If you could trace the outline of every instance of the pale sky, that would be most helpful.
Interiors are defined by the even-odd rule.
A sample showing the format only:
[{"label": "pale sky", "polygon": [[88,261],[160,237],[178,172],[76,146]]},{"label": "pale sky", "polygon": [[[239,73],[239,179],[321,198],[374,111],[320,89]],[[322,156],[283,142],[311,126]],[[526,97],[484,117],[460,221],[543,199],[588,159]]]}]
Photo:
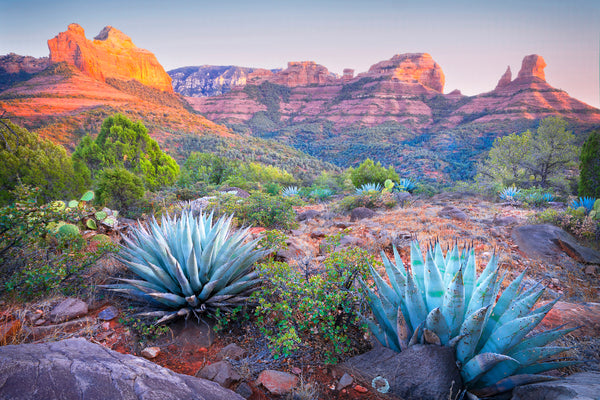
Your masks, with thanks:
[{"label": "pale sky", "polygon": [[545,70],[548,83],[593,106],[600,107],[599,80],[600,38],[600,0],[559,0],[447,1],[429,0],[425,2],[395,0],[344,1],[310,0],[297,1],[237,0],[218,1],[110,0],[96,1],[0,0],[0,54],[14,53],[39,57],[48,55],[47,40],[66,30],[69,23],[76,22],[83,27],[89,40],[97,35],[104,26],[111,25],[130,36],[135,44],[154,53],[166,70],[193,65],[231,65],[268,68],[283,68],[290,61],[313,60],[340,75],[344,68],[353,68],[357,73],[365,71],[372,65],[399,53],[427,52],[439,63],[446,76],[445,94],[457,88],[469,96],[492,90],[509,64],[515,78],[526,54],[542,55],[548,65]]}]

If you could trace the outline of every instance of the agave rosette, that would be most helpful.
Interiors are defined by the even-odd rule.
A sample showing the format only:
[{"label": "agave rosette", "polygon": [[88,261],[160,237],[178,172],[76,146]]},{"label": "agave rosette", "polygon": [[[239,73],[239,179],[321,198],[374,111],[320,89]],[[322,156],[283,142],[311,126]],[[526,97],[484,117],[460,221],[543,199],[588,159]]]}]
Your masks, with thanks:
[{"label": "agave rosette", "polygon": [[525,270],[498,296],[504,275],[499,275],[497,255],[493,255],[483,272],[477,278],[475,253],[471,247],[459,252],[457,244],[444,255],[439,243],[427,249],[425,260],[418,243],[414,240],[411,244],[411,270],[407,272],[396,249],[393,262],[382,252],[382,258],[391,287],[372,266],[371,271],[377,290],[377,294],[362,282],[376,322],[367,319],[368,325],[381,344],[395,351],[401,351],[415,343],[433,343],[454,347],[464,385],[476,394],[489,395],[509,390],[517,385],[550,379],[536,374],[557,368],[572,365],[577,361],[546,361],[550,357],[568,349],[563,347],[544,347],[572,329],[559,329],[528,335],[551,309],[558,299],[534,309],[534,305],[545,291],[538,285],[527,290],[520,290],[521,283],[525,275]]},{"label": "agave rosette", "polygon": [[119,258],[139,279],[121,279],[122,284],[109,285],[110,289],[128,294],[147,301],[160,310],[143,314],[147,316],[162,317],[157,323],[161,323],[180,316],[214,314],[217,309],[227,312],[247,301],[249,295],[260,282],[259,276],[253,269],[253,264],[264,255],[264,251],[255,249],[258,239],[245,243],[248,236],[248,228],[234,232],[231,228],[232,216],[219,218],[213,225],[213,214],[194,217],[191,211],[185,209],[179,217],[162,216],[160,225],[154,217],[147,227],[141,225],[133,230],[131,236],[124,238],[126,244],[120,249]]},{"label": "agave rosette", "polygon": [[367,194],[370,192],[380,192],[383,190],[383,186],[381,184],[377,183],[365,183],[355,190],[356,195],[357,194]]}]

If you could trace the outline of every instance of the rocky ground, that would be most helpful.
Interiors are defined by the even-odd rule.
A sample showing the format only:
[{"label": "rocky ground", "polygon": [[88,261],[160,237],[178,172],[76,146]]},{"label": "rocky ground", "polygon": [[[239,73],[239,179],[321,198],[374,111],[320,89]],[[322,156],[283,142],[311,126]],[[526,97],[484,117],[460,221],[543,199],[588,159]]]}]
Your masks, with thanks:
[{"label": "rocky ground", "polygon": [[[575,346],[571,355],[588,362],[557,373],[562,374],[585,371],[600,371],[600,287],[598,282],[600,253],[579,247],[572,239],[550,226],[530,227],[528,219],[536,212],[509,204],[492,203],[475,197],[458,194],[444,194],[428,198],[408,198],[402,207],[384,211],[356,210],[351,214],[336,213],[329,204],[312,205],[298,209],[299,226],[288,234],[288,250],[278,253],[283,259],[303,267],[318,268],[325,255],[325,237],[345,231],[339,246],[359,246],[375,254],[397,246],[404,261],[408,263],[410,239],[416,237],[423,243],[438,240],[446,247],[457,241],[461,243],[472,243],[478,257],[478,269],[483,268],[494,251],[499,253],[501,267],[508,272],[506,282],[528,268],[527,286],[542,281],[547,287],[545,302],[561,295],[561,300],[541,324],[543,329],[565,324],[582,327],[561,340]],[[63,339],[81,337],[104,348],[144,357],[177,373],[202,377],[234,390],[245,399],[268,399],[283,396],[301,399],[376,399],[380,395],[356,374],[349,374],[347,369],[313,363],[309,356],[277,361],[270,355],[265,342],[256,328],[248,327],[218,334],[207,324],[183,321],[170,325],[164,333],[154,340],[151,334],[144,338],[136,337],[125,322],[131,311],[123,300],[100,292],[86,302],[75,298],[57,298],[31,304],[4,304],[0,316],[0,343],[5,344],[54,342]],[[113,271],[121,268],[114,260],[96,267]]]}]

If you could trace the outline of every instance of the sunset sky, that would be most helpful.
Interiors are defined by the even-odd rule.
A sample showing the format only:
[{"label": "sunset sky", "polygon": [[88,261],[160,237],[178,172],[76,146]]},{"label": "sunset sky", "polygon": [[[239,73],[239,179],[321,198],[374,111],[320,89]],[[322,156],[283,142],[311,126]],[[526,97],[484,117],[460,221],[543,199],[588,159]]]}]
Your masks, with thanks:
[{"label": "sunset sky", "polygon": [[112,0],[96,1],[0,0],[0,54],[14,53],[39,57],[49,55],[46,41],[67,28],[68,23],[76,22],[81,25],[90,39],[97,35],[104,26],[111,25],[129,35],[137,46],[152,51],[166,70],[186,66],[207,64],[275,68],[285,67],[288,61],[312,60],[327,67],[332,72],[341,73],[344,68],[354,68],[356,73],[368,70],[369,66],[399,53],[428,52],[441,65],[446,77],[445,93],[458,89],[468,96],[492,90],[509,64],[516,78],[523,56],[535,53],[543,56],[547,63],[546,78],[550,84],[595,107],[600,107],[599,82],[600,0],[565,0],[442,1],[430,0],[425,2],[393,0],[347,1],[272,1],[260,0],[196,1]]}]

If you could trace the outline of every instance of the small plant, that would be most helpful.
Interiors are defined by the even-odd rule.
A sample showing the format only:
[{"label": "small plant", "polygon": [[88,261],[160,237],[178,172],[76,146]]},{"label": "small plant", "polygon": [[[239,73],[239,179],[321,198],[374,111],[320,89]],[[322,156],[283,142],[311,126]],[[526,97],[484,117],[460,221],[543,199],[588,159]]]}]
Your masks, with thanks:
[{"label": "small plant", "polygon": [[356,189],[355,193],[360,195],[361,194],[365,194],[373,192],[381,192],[383,188],[384,187],[380,184],[376,183],[366,183]]},{"label": "small plant", "polygon": [[575,210],[580,209],[578,208],[583,207],[585,210],[585,214],[589,214],[594,208],[594,205],[597,200],[596,198],[590,197],[578,197],[580,198],[574,200],[571,204],[570,207]]},{"label": "small plant", "polygon": [[281,195],[285,197],[291,197],[298,196],[299,194],[299,188],[295,186],[287,186],[289,187],[285,187],[281,192]]},{"label": "small plant", "polygon": [[526,271],[520,274],[499,296],[503,276],[499,276],[497,258],[495,253],[481,274],[477,278],[475,254],[473,248],[466,248],[461,252],[456,245],[444,255],[439,244],[429,248],[424,259],[418,243],[414,240],[411,244],[411,270],[406,270],[399,255],[394,247],[395,262],[390,261],[383,252],[382,257],[391,286],[371,267],[371,272],[379,294],[363,285],[376,322],[368,321],[370,328],[381,344],[398,352],[416,343],[433,343],[453,347],[460,366],[460,373],[467,388],[479,396],[488,396],[512,389],[517,385],[539,381],[546,378],[535,374],[557,368],[573,365],[577,361],[559,361],[545,362],[548,358],[568,349],[563,347],[543,347],[573,329],[557,329],[527,336],[541,321],[558,299],[533,310],[534,305],[545,291],[535,286],[527,290],[519,290]]},{"label": "small plant", "polygon": [[504,189],[499,193],[499,197],[503,200],[513,202],[517,201],[520,194],[521,189],[517,189],[514,185]]},{"label": "small plant", "polygon": [[217,308],[226,313],[245,303],[260,281],[258,274],[253,271],[253,264],[263,256],[265,252],[256,250],[257,240],[243,244],[248,235],[248,229],[235,232],[231,230],[232,216],[219,218],[213,225],[213,214],[208,216],[201,214],[196,218],[191,212],[184,210],[180,217],[163,216],[160,225],[154,217],[147,228],[142,225],[133,229],[131,238],[124,238],[126,244],[119,253],[120,259],[139,279],[119,279],[125,283],[106,286],[112,290],[124,293],[147,302],[160,310],[139,314],[144,316],[161,317],[156,323],[162,323],[178,317],[187,317],[194,315],[199,318],[206,315],[214,316]]},{"label": "small plant", "polygon": [[166,326],[156,324],[156,318],[145,319],[137,317],[134,315],[134,310],[131,308],[125,312],[123,316],[119,318],[119,323],[127,327],[138,337],[140,344],[155,340],[159,338],[163,335],[169,332],[169,328]]},{"label": "small plant", "polygon": [[405,191],[411,193],[416,189],[416,183],[413,179],[409,178],[403,178],[399,180],[398,185],[398,190],[401,191]]},{"label": "small plant", "polygon": [[333,191],[331,189],[325,188],[316,188],[310,192],[309,197],[316,200],[323,201],[327,199],[333,195]]}]

